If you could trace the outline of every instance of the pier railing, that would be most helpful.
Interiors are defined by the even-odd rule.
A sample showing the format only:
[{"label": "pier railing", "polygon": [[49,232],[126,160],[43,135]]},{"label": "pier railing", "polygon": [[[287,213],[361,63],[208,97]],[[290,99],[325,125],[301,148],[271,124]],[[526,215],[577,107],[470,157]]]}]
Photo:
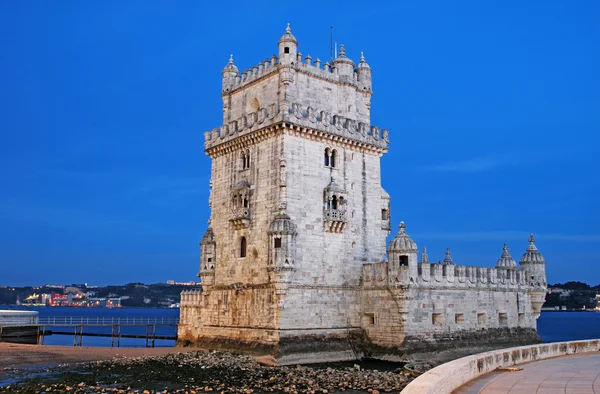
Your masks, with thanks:
[{"label": "pier railing", "polygon": [[179,317],[106,317],[72,316],[49,316],[47,317],[40,317],[38,323],[41,326],[87,326],[113,326],[117,325],[122,326],[138,326],[145,325],[160,326],[165,325],[173,326],[179,324]]}]

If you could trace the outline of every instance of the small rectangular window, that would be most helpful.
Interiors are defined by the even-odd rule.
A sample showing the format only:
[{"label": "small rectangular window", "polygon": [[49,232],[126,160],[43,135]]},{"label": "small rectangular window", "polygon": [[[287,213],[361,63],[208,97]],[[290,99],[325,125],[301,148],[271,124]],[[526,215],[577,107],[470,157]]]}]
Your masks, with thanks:
[{"label": "small rectangular window", "polygon": [[499,325],[502,326],[506,326],[508,323],[508,318],[506,313],[499,313],[498,317],[499,321]]},{"label": "small rectangular window", "polygon": [[432,324],[435,326],[442,327],[443,325],[443,318],[441,313],[432,313]]},{"label": "small rectangular window", "polygon": [[399,265],[402,266],[408,266],[408,256],[399,256]]},{"label": "small rectangular window", "polygon": [[455,316],[455,323],[461,325],[463,325],[465,321],[464,320],[464,314],[460,313],[456,313]]},{"label": "small rectangular window", "polygon": [[289,53],[289,47],[284,47],[284,53],[287,53],[285,54]]},{"label": "small rectangular window", "polygon": [[277,248],[281,248],[282,244],[282,242],[281,238],[275,238],[274,241],[274,247]]},{"label": "small rectangular window", "polygon": [[477,321],[479,325],[485,325],[486,323],[486,314],[484,313],[478,313],[477,316]]},{"label": "small rectangular window", "polygon": [[525,322],[525,314],[523,313],[518,313],[518,320],[519,324],[524,324]]},{"label": "small rectangular window", "polygon": [[364,316],[365,325],[370,326],[375,325],[375,317],[374,313],[365,313]]}]

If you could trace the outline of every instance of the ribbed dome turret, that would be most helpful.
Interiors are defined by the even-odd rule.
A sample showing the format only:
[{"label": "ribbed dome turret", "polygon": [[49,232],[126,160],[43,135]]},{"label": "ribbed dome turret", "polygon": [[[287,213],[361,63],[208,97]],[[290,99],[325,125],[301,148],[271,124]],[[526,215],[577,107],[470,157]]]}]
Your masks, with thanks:
[{"label": "ribbed dome turret", "polygon": [[508,251],[508,247],[506,243],[504,243],[503,252],[500,259],[497,261],[496,266],[498,268],[517,269],[517,265],[514,259],[513,259]]},{"label": "ribbed dome turret", "polygon": [[529,243],[530,243],[525,254],[524,253],[521,259],[520,264],[527,263],[540,263],[545,264],[544,258],[535,245],[534,235],[530,233]]},{"label": "ribbed dome turret", "polygon": [[238,73],[238,69],[235,65],[233,61],[233,55],[230,55],[230,58],[227,64],[223,70],[223,73],[231,72],[236,73]]},{"label": "ribbed dome turret", "polygon": [[361,52],[360,62],[359,63],[357,67],[357,69],[371,69],[369,65],[366,63],[365,58],[363,52]]},{"label": "ribbed dome turret", "polygon": [[277,43],[280,44],[287,42],[291,42],[297,45],[299,43],[298,42],[291,32],[290,24],[288,23],[286,28],[286,32],[284,34]]},{"label": "ribbed dome turret", "polygon": [[290,217],[284,212],[280,212],[271,223],[269,227],[269,234],[279,234],[284,235],[289,234],[296,235],[296,225],[292,221]]},{"label": "ribbed dome turret", "polygon": [[208,228],[203,236],[202,240],[201,240],[200,244],[203,245],[214,243],[215,243],[215,240],[214,233],[211,227],[208,227]]},{"label": "ribbed dome turret", "polygon": [[402,221],[399,226],[400,230],[397,234],[395,238],[390,242],[388,249],[388,253],[395,252],[404,252],[417,253],[418,251],[417,245],[409,236],[405,230],[406,226],[404,222]]},{"label": "ribbed dome turret", "polygon": [[350,58],[346,57],[344,44],[340,45],[340,50],[339,54],[337,58],[333,60],[332,65],[334,65],[340,63],[345,63],[350,64],[354,69],[354,63]]},{"label": "ribbed dome turret", "polygon": [[451,256],[450,248],[447,248],[446,250],[446,254],[444,259],[443,262],[444,265],[455,265]]}]

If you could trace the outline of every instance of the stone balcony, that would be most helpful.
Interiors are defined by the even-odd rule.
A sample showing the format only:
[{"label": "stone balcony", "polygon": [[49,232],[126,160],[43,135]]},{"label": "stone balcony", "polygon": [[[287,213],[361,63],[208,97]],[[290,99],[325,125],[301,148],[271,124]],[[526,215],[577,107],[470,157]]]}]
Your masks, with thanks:
[{"label": "stone balcony", "polygon": [[248,228],[250,221],[250,209],[246,207],[242,207],[234,209],[233,213],[230,220],[233,224],[236,229]]},{"label": "stone balcony", "polygon": [[343,233],[343,231],[347,222],[346,210],[334,209],[325,209],[324,211],[325,223],[325,227],[326,231],[330,232],[339,233]]}]

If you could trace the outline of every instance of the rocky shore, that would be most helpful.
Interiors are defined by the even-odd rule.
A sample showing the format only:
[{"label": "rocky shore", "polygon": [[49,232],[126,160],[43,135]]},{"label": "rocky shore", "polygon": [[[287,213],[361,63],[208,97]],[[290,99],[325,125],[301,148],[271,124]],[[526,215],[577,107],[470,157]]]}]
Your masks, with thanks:
[{"label": "rocky shore", "polygon": [[29,370],[27,377],[22,376],[12,381],[0,382],[0,393],[149,393],[235,393],[248,394],[277,393],[300,394],[327,394],[347,391],[351,393],[361,392],[375,394],[393,392],[397,393],[413,379],[400,368],[389,371],[362,368],[358,365],[329,367],[325,366],[267,366],[250,357],[221,352],[194,351],[153,357],[148,356],[132,357],[65,365],[35,371]]}]

